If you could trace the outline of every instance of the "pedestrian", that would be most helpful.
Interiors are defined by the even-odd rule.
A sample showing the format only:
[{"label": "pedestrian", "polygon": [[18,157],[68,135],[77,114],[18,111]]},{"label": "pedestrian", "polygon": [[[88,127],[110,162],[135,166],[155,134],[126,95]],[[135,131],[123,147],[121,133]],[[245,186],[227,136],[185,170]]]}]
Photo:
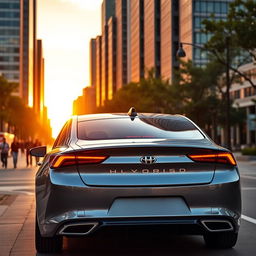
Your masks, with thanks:
[{"label": "pedestrian", "polygon": [[18,155],[18,151],[20,146],[16,139],[15,137],[11,145],[11,153],[13,157],[13,162],[14,168],[17,168]]},{"label": "pedestrian", "polygon": [[6,141],[6,138],[3,138],[3,142],[1,143],[0,144],[1,155],[2,167],[7,168],[8,163],[8,159],[9,145]]},{"label": "pedestrian", "polygon": [[26,143],[25,141],[26,156],[26,159],[27,167],[30,166],[32,166],[32,156],[30,154],[30,149],[34,147],[32,146],[34,146],[32,141],[29,137],[29,139]]}]

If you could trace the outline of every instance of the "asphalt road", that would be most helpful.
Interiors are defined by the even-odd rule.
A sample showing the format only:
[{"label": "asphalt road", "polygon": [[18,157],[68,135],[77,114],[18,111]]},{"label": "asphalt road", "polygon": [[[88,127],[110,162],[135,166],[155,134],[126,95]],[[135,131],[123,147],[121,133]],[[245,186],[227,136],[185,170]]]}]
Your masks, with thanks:
[{"label": "asphalt road", "polygon": [[[254,162],[239,162],[240,174],[241,174],[242,196],[243,207],[242,216],[242,221],[237,244],[234,249],[224,250],[211,250],[205,247],[202,237],[198,236],[180,236],[176,235],[166,236],[160,236],[149,232],[142,235],[134,234],[127,234],[124,236],[103,236],[99,235],[93,238],[74,238],[64,239],[64,248],[63,253],[58,255],[70,256],[74,255],[78,256],[83,255],[93,256],[98,255],[148,255],[163,255],[219,255],[229,255],[236,256],[245,255],[247,256],[256,255],[256,161]],[[9,169],[6,170],[0,169],[0,194],[6,193],[13,194],[31,194],[34,190],[34,179],[35,169],[22,168],[17,170]],[[34,255],[48,255],[46,254],[35,254]],[[31,240],[31,243],[35,242]]]}]

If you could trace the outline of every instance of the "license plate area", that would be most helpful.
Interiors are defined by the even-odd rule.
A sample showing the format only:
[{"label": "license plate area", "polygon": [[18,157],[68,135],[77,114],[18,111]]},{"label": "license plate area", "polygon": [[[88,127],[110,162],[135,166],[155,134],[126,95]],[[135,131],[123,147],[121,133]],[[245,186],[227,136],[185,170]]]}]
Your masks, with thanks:
[{"label": "license plate area", "polygon": [[168,216],[182,216],[186,215],[186,216],[190,214],[190,210],[184,200],[180,197],[155,197],[153,198],[121,198],[115,199],[108,212],[108,215],[114,217],[140,217],[145,216],[143,217]]}]

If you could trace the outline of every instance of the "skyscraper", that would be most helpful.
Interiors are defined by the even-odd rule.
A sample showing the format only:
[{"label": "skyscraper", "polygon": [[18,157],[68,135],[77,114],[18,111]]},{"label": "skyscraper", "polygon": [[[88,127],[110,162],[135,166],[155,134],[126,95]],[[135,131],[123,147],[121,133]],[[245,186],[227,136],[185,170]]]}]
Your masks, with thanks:
[{"label": "skyscraper", "polygon": [[96,105],[97,107],[101,106],[102,90],[102,82],[101,78],[102,74],[101,68],[102,70],[102,57],[101,48],[102,40],[102,36],[97,36],[96,39],[96,89]]},{"label": "skyscraper", "polygon": [[90,85],[93,87],[97,86],[96,85],[96,39],[91,39],[90,42]]},{"label": "skyscraper", "polygon": [[102,18],[101,22],[102,24],[102,32],[101,49],[102,59],[101,66],[102,64],[101,73],[102,71],[101,80],[102,78],[101,87],[101,105],[104,105],[105,102],[108,98],[108,91],[109,93],[108,84],[108,56],[109,58],[108,49],[108,21],[111,17],[115,15],[115,0],[103,0],[101,8]]},{"label": "skyscraper", "polygon": [[[220,20],[226,18],[228,10],[228,4],[234,0],[217,0],[219,1],[201,0],[115,0],[115,4],[111,1],[104,0],[102,6],[102,37],[97,41],[102,47],[96,51],[101,51],[100,56],[97,60],[96,71],[97,88],[96,90],[97,106],[103,106],[106,99],[112,99],[114,92],[130,82],[136,82],[145,77],[145,71],[153,68],[156,76],[172,81],[174,77],[174,70],[179,68],[179,63],[176,57],[176,53],[180,42],[202,45],[208,41],[210,36],[202,32],[203,25],[200,23],[205,19],[210,18],[214,14],[214,19]],[[194,47],[183,45],[187,55],[187,59],[191,59],[196,65],[204,65],[208,60],[207,52]]]},{"label": "skyscraper", "polygon": [[128,62],[128,82],[132,81],[135,82],[139,81],[140,79],[144,77],[144,0],[130,0],[130,4],[129,9],[130,7],[129,18],[129,28],[128,32],[129,36],[128,37],[129,44],[128,57],[129,55]]},{"label": "skyscraper", "polygon": [[20,14],[21,12],[19,0],[14,1],[0,0],[0,71],[3,76],[10,81],[20,83],[20,74],[19,70],[20,66]]},{"label": "skyscraper", "polygon": [[[234,0],[205,1],[197,0],[180,0],[180,9],[179,13],[180,17],[180,24],[179,28],[180,32],[180,42],[191,43],[198,45],[202,45],[206,43],[210,38],[210,34],[206,34],[202,32],[203,26],[201,22],[205,19],[209,18],[213,18],[217,20],[221,20],[226,18],[228,11],[228,4]],[[187,45],[183,45],[185,52],[186,50],[187,59],[191,59],[196,65],[201,66],[206,64],[208,60],[207,52],[196,47],[194,47]],[[214,14],[214,17],[211,15]]]},{"label": "skyscraper", "polygon": [[26,104],[33,105],[33,95],[34,73],[34,66],[35,58],[34,52],[36,40],[36,0],[0,0],[0,73],[5,76],[7,80],[18,83],[19,87],[17,94],[23,98]]},{"label": "skyscraper", "polygon": [[108,23],[108,100],[110,100],[112,99],[114,94],[116,91],[116,45],[116,18],[112,16],[109,20]]},{"label": "skyscraper", "polygon": [[101,62],[101,66],[102,64],[101,70],[102,74],[101,75],[101,101],[100,105],[104,105],[105,100],[108,98],[108,26],[106,25],[104,25],[102,33],[101,46],[101,55],[102,53]]},{"label": "skyscraper", "polygon": [[115,11],[117,27],[117,64],[116,62],[117,68],[116,72],[117,80],[117,89],[120,89],[122,86],[127,84],[127,0],[116,0],[115,5],[115,7],[116,11]]},{"label": "skyscraper", "polygon": [[161,75],[164,79],[168,79],[172,82],[173,74],[173,70],[178,68],[178,63],[175,56],[178,49],[179,39],[179,0],[171,0],[173,1],[165,0],[161,0],[161,53],[162,51],[161,58]]},{"label": "skyscraper", "polygon": [[103,0],[101,7],[101,23],[102,33],[104,29],[105,24],[106,25],[107,25],[109,18],[115,15],[115,0]]},{"label": "skyscraper", "polygon": [[33,108],[36,114],[37,112],[41,120],[43,120],[44,102],[44,66],[43,47],[42,40],[37,40],[36,43],[36,47],[35,66],[35,77],[34,81],[33,98]]},{"label": "skyscraper", "polygon": [[161,73],[161,49],[160,45],[161,39],[161,26],[160,28],[161,22],[161,1],[159,0],[151,0],[149,1],[144,1],[144,54],[145,68],[148,69],[154,68],[156,76],[159,76]]}]

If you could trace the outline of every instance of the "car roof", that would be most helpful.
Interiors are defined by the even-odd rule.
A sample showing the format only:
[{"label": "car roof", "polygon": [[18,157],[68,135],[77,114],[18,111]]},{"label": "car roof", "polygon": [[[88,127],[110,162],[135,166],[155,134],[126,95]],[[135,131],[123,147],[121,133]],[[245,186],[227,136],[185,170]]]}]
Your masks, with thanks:
[{"label": "car roof", "polygon": [[[126,113],[105,113],[103,114],[94,114],[82,115],[78,115],[77,118],[78,122],[91,120],[108,119],[128,118],[130,118],[130,116]],[[183,120],[189,120],[185,116],[176,114],[174,115],[168,114],[150,113],[138,113],[138,117],[141,118],[164,118],[162,119],[169,118],[173,118]]]}]

